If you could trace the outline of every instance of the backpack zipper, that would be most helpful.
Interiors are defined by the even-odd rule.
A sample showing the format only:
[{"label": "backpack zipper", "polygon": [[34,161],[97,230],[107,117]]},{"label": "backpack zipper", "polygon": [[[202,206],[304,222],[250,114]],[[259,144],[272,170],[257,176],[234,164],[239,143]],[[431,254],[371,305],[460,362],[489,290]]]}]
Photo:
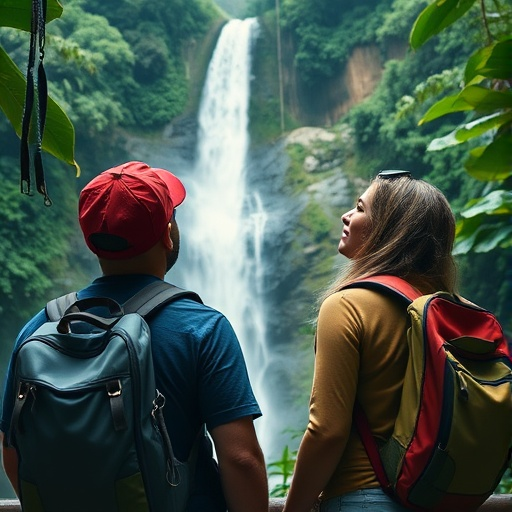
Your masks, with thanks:
[{"label": "backpack zipper", "polygon": [[76,358],[85,359],[91,358],[96,356],[102,353],[108,343],[104,343],[96,349],[86,353],[64,348],[58,343],[46,337],[34,336],[36,337],[30,337],[20,344],[16,351],[15,358],[21,349],[27,344],[31,342],[39,342],[44,344],[59,352]]},{"label": "backpack zipper", "polygon": [[131,338],[125,330],[121,328],[117,328],[115,333],[122,338],[126,345],[129,357],[130,365],[132,370],[131,374],[133,378],[134,417],[136,418],[134,425],[134,431],[137,450],[137,456],[140,467],[148,502],[151,508],[154,501],[152,494],[152,488],[148,480],[148,470],[145,458],[144,445],[142,438],[142,426],[140,421],[141,415],[140,399],[141,383],[140,368],[138,364],[138,360],[133,342]]},{"label": "backpack zipper", "polygon": [[469,376],[481,385],[496,386],[512,382],[512,372],[505,376],[495,380],[491,380],[481,379],[476,377],[467,370],[457,361],[449,359],[449,361],[455,372],[456,377],[459,384],[459,390],[461,394],[467,396],[461,396],[465,400],[469,399],[465,376]]},{"label": "backpack zipper", "polygon": [[[96,389],[105,389],[110,405],[114,427],[116,431],[126,429],[127,427],[122,394],[122,386],[119,378],[115,379],[110,378],[96,382],[92,385],[86,387],[87,390]],[[36,400],[37,385],[33,382],[20,380],[11,418],[8,439],[10,445],[13,434],[18,428],[19,420],[21,413],[30,396],[32,397],[32,408]],[[83,388],[79,390],[70,390],[64,391],[42,384],[43,387],[48,389],[55,393],[69,394],[70,393],[81,393],[85,392]]]}]

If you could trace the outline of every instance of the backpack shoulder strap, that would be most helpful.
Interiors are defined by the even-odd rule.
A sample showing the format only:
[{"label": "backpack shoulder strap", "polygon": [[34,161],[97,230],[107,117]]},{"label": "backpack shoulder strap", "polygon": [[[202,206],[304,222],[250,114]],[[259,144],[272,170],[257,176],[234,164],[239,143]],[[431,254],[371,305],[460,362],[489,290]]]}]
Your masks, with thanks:
[{"label": "backpack shoulder strap", "polygon": [[148,316],[152,311],[161,306],[180,298],[186,297],[202,304],[202,301],[198,294],[178,287],[164,281],[158,281],[148,285],[123,304],[124,313],[132,313],[136,312],[144,317]]},{"label": "backpack shoulder strap", "polygon": [[62,317],[67,308],[77,300],[77,292],[71,292],[60,297],[53,299],[47,303],[46,308],[46,314],[48,318],[51,322],[59,321]]},{"label": "backpack shoulder strap", "polygon": [[[148,285],[137,293],[123,305],[124,313],[130,313],[137,312],[144,317],[148,315],[155,309],[162,305],[178,299],[179,298],[186,297],[202,304],[202,300],[197,293],[183,289],[163,281],[158,281]],[[78,300],[77,292],[71,292],[57,298],[53,299],[46,304],[46,315],[50,321],[59,321],[62,317],[69,306]]]},{"label": "backpack shoulder strap", "polygon": [[[360,403],[357,399],[354,405],[353,416],[353,420],[366,452],[380,485],[384,492],[392,498],[394,498],[393,487],[387,475],[381,458],[378,444],[370,429],[367,417]],[[397,297],[407,306],[415,299],[423,295],[405,280],[396,276],[388,275],[378,275],[361,279],[348,284],[345,288],[365,288],[393,295]]]},{"label": "backpack shoulder strap", "polygon": [[366,278],[363,278],[352,282],[345,286],[345,288],[365,288],[377,291],[389,292],[399,296],[408,304],[422,295],[422,293],[405,280],[399,277],[391,275],[377,275]]},{"label": "backpack shoulder strap", "polygon": [[356,399],[353,412],[353,420],[356,426],[357,430],[373,469],[381,487],[386,494],[391,497],[394,498],[392,485],[387,475],[381,458],[378,444],[370,429],[369,423],[360,403]]}]

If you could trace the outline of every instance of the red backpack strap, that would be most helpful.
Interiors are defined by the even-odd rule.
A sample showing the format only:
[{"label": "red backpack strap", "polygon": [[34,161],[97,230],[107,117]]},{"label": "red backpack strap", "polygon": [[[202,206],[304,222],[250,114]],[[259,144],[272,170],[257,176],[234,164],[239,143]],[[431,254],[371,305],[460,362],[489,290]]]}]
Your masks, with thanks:
[{"label": "red backpack strap", "polygon": [[353,417],[358,433],[362,441],[373,469],[380,484],[384,492],[393,498],[394,496],[392,485],[389,480],[386,473],[381,459],[378,445],[375,438],[372,434],[369,426],[367,418],[360,404],[356,401],[354,406]]},{"label": "red backpack strap", "polygon": [[370,277],[359,279],[348,284],[343,288],[364,288],[383,291],[390,290],[397,293],[409,303],[423,294],[405,280],[399,277],[391,275],[377,275]]},{"label": "red backpack strap", "polygon": [[[356,400],[353,413],[353,419],[358,432],[378,481],[384,492],[392,498],[395,498],[392,485],[388,478],[381,459],[378,444],[370,429],[369,423],[360,403]],[[423,294],[406,281],[396,276],[388,275],[379,275],[358,280],[349,284],[344,288],[363,288],[386,292],[390,291],[399,295],[407,305]]]}]

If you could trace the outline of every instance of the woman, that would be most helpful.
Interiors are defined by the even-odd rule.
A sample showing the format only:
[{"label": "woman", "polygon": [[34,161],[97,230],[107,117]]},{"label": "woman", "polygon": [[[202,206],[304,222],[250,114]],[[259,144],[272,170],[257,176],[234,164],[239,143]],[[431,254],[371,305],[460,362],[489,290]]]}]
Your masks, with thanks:
[{"label": "woman", "polygon": [[294,475],[284,512],[309,512],[319,498],[321,512],[351,512],[363,509],[381,512],[406,510],[386,496],[380,487],[352,420],[352,412],[356,398],[365,412],[373,435],[384,440],[391,436],[398,410],[407,357],[407,315],[402,304],[395,299],[372,290],[359,288],[343,289],[352,280],[379,274],[391,274],[401,277],[425,294],[440,290],[454,292],[455,266],[451,255],[455,230],[455,220],[446,199],[439,190],[423,181],[413,179],[407,171],[382,171],[357,201],[354,208],[342,216],[343,230],[337,251],[351,260],[348,268],[325,293],[318,317],[315,346],[316,356],[308,426],[300,446]]}]

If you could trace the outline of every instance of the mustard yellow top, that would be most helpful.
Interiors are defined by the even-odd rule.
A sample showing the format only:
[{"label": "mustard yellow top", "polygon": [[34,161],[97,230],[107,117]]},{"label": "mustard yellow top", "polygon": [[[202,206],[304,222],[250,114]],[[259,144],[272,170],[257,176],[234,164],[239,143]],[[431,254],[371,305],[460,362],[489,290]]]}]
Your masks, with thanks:
[{"label": "mustard yellow top", "polygon": [[394,298],[367,289],[347,289],[333,294],[324,301],[319,312],[317,330],[315,368],[307,435],[315,438],[335,442],[342,456],[320,498],[326,499],[359,489],[375,487],[379,485],[360,439],[352,423],[352,412],[356,396],[363,407],[374,435],[383,439],[390,437],[398,411],[408,352],[406,336],[407,316],[404,305]]}]

